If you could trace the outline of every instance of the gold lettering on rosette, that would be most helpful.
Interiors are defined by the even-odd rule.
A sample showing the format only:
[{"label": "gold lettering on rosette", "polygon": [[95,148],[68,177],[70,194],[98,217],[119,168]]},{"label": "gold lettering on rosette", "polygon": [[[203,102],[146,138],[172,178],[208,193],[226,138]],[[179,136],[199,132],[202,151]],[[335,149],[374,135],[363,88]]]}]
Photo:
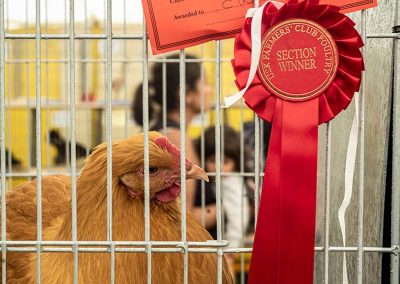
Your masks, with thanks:
[{"label": "gold lettering on rosette", "polygon": [[287,26],[275,32],[268,41],[264,45],[262,53],[262,59],[265,60],[270,60],[271,51],[273,47],[277,40],[283,36],[291,32],[291,26]]},{"label": "gold lettering on rosette", "polygon": [[270,66],[270,63],[262,63],[262,68],[267,78],[270,80],[274,78],[274,72],[273,74],[272,70]]},{"label": "gold lettering on rosette", "polygon": [[334,65],[332,53],[332,47],[330,43],[324,34],[321,34],[317,39],[323,48],[325,57],[324,69],[322,70],[328,75],[330,74]]},{"label": "gold lettering on rosette", "polygon": [[[272,27],[263,37],[260,62],[258,70],[263,82],[272,93],[285,99],[292,100],[302,100],[312,98],[322,93],[333,80],[338,67],[338,61],[337,48],[333,39],[327,30],[316,23],[303,19],[289,19]],[[296,84],[292,85],[283,83],[289,78],[293,78],[296,82],[307,76],[312,76],[310,78],[316,78],[316,81],[312,83],[309,91],[300,88],[299,91],[295,89]],[[280,76],[286,73],[290,76]]]},{"label": "gold lettering on rosette", "polygon": [[[289,72],[303,70],[316,69],[316,59],[317,55],[316,46],[312,47],[309,47],[293,49],[278,50],[276,54],[280,69],[283,72]],[[320,33],[317,29],[309,25],[302,24],[294,25],[294,32],[305,33],[317,38],[325,53],[325,63],[323,71],[330,74],[334,65],[332,53],[332,47],[324,34]],[[267,54],[264,59],[270,60],[270,53],[273,45],[280,36],[281,36],[292,31],[286,26],[285,29],[281,29],[276,32],[271,40],[267,43],[266,48],[270,47]]]},{"label": "gold lettering on rosette", "polygon": [[278,50],[276,54],[280,69],[283,72],[288,72],[302,70],[316,69],[316,60],[317,54],[316,47],[309,47],[305,48],[291,49]]}]

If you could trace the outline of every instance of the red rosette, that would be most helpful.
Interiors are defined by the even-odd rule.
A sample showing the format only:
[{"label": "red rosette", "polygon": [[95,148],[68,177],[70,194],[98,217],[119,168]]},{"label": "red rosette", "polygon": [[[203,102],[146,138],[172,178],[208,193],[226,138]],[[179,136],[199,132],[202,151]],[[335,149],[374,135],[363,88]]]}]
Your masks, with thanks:
[{"label": "red rosette", "polygon": [[[317,0],[308,0],[300,2],[297,0],[291,0],[281,8],[277,9],[272,3],[268,3],[265,7],[262,23],[262,34],[265,34],[267,30],[284,20],[295,18],[300,18],[312,21],[324,27],[330,34],[336,43],[339,57],[339,66],[335,77],[332,83],[319,97],[319,124],[328,122],[349,105],[355,92],[359,91],[361,80],[361,75],[364,68],[364,64],[360,49],[363,45],[363,41],[354,27],[355,23],[346,16],[340,13],[338,7],[330,5],[320,5]],[[247,80],[249,73],[251,58],[251,28],[252,18],[248,18],[241,33],[236,36],[235,43],[234,58],[232,64],[236,78],[235,83],[240,90],[246,86]],[[264,85],[258,72],[244,96],[245,102],[252,109],[263,119],[272,122],[276,101],[280,99],[270,92]]]},{"label": "red rosette", "polygon": [[[268,283],[313,283],[317,172],[318,138],[318,125],[329,121],[349,105],[355,93],[359,90],[364,63],[360,49],[363,43],[351,20],[339,12],[339,8],[331,5],[320,5],[318,0],[291,0],[286,4],[268,2],[263,9],[255,10],[254,18],[248,18],[242,31],[236,38],[233,65],[237,86],[241,91],[229,100],[228,106],[242,95],[247,105],[263,119],[272,122],[271,135],[255,234],[249,277],[249,284]],[[260,53],[258,53],[260,39],[252,39],[252,35],[258,37],[260,20],[262,40]],[[260,54],[257,71],[249,85],[249,77],[254,75],[255,59]],[[252,51],[252,41],[257,44]]]}]

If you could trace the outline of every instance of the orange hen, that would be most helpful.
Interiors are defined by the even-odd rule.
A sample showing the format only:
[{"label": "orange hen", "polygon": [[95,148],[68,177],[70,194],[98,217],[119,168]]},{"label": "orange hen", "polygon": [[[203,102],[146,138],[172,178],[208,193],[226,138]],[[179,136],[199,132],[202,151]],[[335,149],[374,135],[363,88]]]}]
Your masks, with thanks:
[{"label": "orange hen", "polygon": [[[6,194],[6,203],[7,201],[6,212],[7,240],[18,241],[33,241],[37,240],[37,219],[36,196],[36,179],[18,186],[12,191]],[[71,178],[66,176],[56,175],[58,176],[48,176],[42,178],[42,227],[44,230],[58,222],[58,219],[63,219],[70,203],[71,185]],[[29,262],[29,253],[11,252],[7,252],[7,264],[6,269],[7,283],[14,283],[23,276],[21,268],[26,266]]]},{"label": "orange hen", "polygon": [[[144,205],[144,135],[140,134],[112,143],[112,237],[113,241],[143,241],[145,236]],[[180,152],[168,139],[156,132],[150,132],[149,137],[150,211],[151,241],[181,241],[180,171]],[[79,241],[107,241],[107,176],[106,172],[107,156],[107,146],[103,143],[89,156],[77,182],[77,237]],[[65,196],[59,195],[58,211],[51,218],[43,216],[43,240],[71,240],[72,214],[69,189],[71,185],[67,183]],[[72,253],[53,253],[44,252],[41,257],[41,279],[43,283],[73,283],[74,262]],[[115,282],[120,283],[147,283],[147,255],[143,253],[129,253],[115,252]],[[156,253],[152,253],[152,282],[161,284],[172,283],[183,283],[184,274],[184,255],[180,253]],[[78,275],[80,283],[108,283],[110,279],[110,253],[100,253],[80,252],[78,262]],[[189,283],[217,283],[217,255],[208,253],[189,253],[189,262],[188,277]],[[31,253],[21,259],[18,263],[14,263],[7,276],[10,283],[36,283],[36,254]],[[186,211],[187,217],[186,231],[188,241],[204,242],[213,239],[190,213]],[[186,178],[203,179],[208,180],[202,169],[186,160]],[[29,186],[31,193],[36,191],[34,184],[27,183],[12,191],[14,195],[21,194],[20,199],[28,198],[33,205],[35,197],[23,191]],[[223,283],[233,283],[227,264],[223,258]],[[19,224],[29,224],[30,228],[36,227],[36,205],[30,207],[32,219]],[[36,232],[26,235],[15,235],[15,229],[14,233],[8,232],[10,239],[20,240],[30,238],[36,239]],[[43,194],[52,188],[43,186]],[[10,217],[8,224],[13,224],[14,220]],[[45,205],[54,206],[50,200]],[[14,210],[26,210],[22,207]],[[9,253],[6,260],[9,262]]]}]

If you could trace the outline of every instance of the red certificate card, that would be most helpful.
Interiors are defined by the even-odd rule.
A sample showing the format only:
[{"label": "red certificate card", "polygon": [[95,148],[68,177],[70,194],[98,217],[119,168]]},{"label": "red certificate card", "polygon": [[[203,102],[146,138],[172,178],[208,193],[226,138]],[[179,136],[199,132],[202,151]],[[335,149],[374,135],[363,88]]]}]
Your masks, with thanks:
[{"label": "red certificate card", "polygon": [[[244,23],[245,16],[248,9],[254,6],[253,0],[146,0],[142,0],[143,7],[153,54],[158,54],[192,46],[212,40],[223,39],[232,37],[240,31]],[[331,4],[340,6],[344,13],[373,7],[377,5],[377,0],[321,0],[321,3]],[[287,0],[277,0],[281,2],[287,2]],[[260,2],[264,4],[265,0]]]},{"label": "red certificate card", "polygon": [[321,5],[322,4],[328,4],[335,5],[340,7],[343,13],[347,13],[370,8],[377,6],[378,2],[378,0],[320,0]]}]

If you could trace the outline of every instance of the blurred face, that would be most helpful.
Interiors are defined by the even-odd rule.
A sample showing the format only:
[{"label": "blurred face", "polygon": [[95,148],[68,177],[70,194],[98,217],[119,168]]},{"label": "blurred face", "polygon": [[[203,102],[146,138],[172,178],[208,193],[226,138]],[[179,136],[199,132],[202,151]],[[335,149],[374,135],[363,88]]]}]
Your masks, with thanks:
[{"label": "blurred face", "polygon": [[[224,157],[224,162],[223,166],[221,170],[223,172],[233,172],[235,168],[235,162],[232,158],[228,157]],[[207,172],[216,172],[216,168],[215,157],[213,156],[206,159],[205,167]]]},{"label": "blurred face", "polygon": [[189,108],[195,113],[200,113],[201,111],[202,92],[203,90],[204,102],[204,112],[208,111],[211,107],[212,91],[211,86],[207,85],[207,80],[205,77],[203,86],[200,78],[196,83],[196,87],[195,90],[188,90],[187,93],[186,100],[187,108]]}]

